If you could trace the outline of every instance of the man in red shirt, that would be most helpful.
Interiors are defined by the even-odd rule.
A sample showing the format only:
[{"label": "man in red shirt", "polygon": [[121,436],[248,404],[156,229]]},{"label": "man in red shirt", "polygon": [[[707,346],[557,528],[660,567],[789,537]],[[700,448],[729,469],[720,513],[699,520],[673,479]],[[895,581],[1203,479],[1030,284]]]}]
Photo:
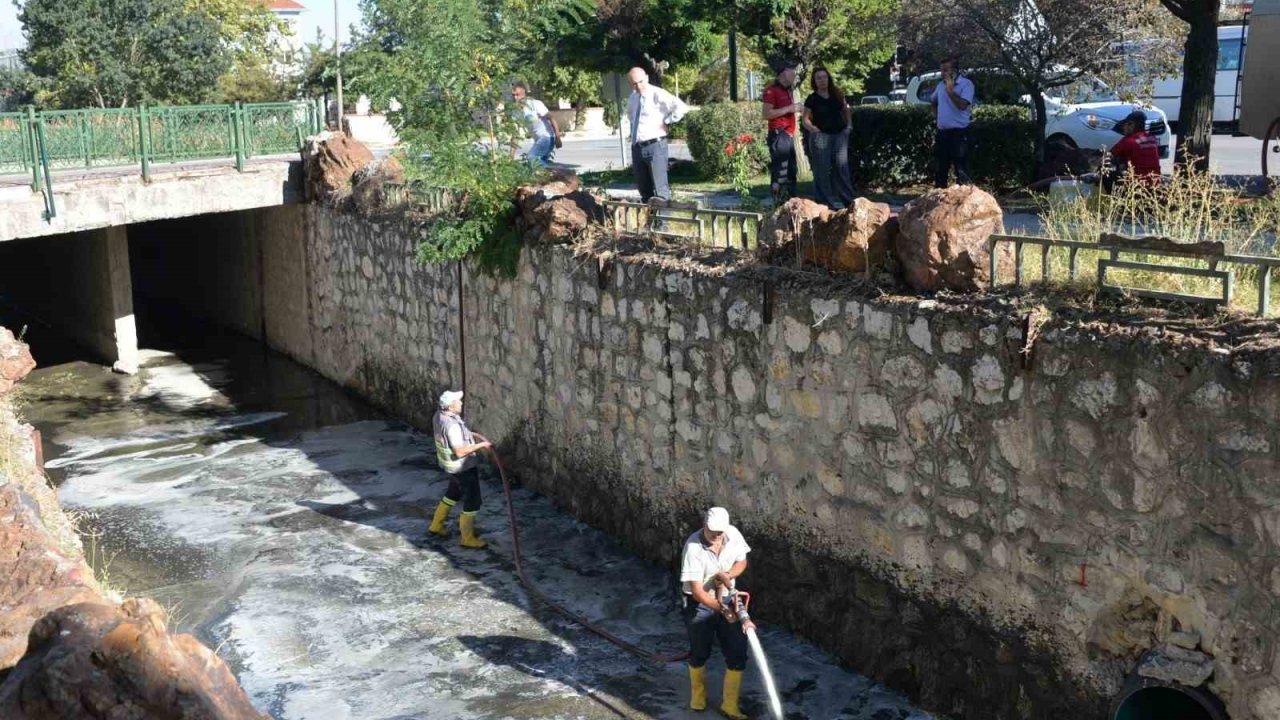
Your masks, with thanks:
[{"label": "man in red shirt", "polygon": [[775,82],[765,89],[762,97],[764,118],[768,124],[767,140],[771,160],[770,165],[771,189],[776,202],[781,202],[796,195],[796,180],[797,172],[794,136],[796,129],[796,113],[803,111],[803,105],[794,102],[791,89],[795,82],[795,68],[789,64],[784,64],[778,71]]},{"label": "man in red shirt", "polygon": [[1134,110],[1126,118],[1116,125],[1115,130],[1125,136],[1111,150],[1111,166],[1102,179],[1103,187],[1109,192],[1117,181],[1132,173],[1133,178],[1148,183],[1157,182],[1161,174],[1158,139],[1146,133],[1147,121],[1146,114],[1139,110]]}]

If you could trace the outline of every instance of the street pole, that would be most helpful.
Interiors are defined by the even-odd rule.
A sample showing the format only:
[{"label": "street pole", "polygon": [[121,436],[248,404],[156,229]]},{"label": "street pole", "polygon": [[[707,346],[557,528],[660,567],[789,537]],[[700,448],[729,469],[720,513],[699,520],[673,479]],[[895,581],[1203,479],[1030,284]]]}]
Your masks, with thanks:
[{"label": "street pole", "polygon": [[738,59],[736,33],[736,28],[731,28],[729,36],[729,96],[731,101],[736,102],[739,100],[738,89]]},{"label": "street pole", "polygon": [[336,73],[336,124],[338,132],[343,130],[343,113],[344,109],[343,100],[343,86],[341,57],[339,12],[338,5],[338,0],[334,0],[334,6],[335,50],[336,62],[337,66]]}]

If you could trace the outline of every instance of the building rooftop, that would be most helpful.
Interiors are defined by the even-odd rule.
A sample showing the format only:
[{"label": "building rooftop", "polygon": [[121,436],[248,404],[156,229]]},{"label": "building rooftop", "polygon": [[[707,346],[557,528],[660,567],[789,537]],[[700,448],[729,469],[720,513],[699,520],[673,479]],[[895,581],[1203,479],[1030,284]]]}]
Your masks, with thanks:
[{"label": "building rooftop", "polygon": [[294,0],[265,0],[266,7],[270,10],[276,11],[283,10],[304,10],[305,6]]}]

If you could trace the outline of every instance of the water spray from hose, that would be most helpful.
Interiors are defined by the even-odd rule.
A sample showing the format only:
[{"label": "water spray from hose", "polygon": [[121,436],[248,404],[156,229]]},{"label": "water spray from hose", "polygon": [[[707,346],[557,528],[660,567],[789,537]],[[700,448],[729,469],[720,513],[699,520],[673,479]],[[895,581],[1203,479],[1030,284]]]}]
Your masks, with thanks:
[{"label": "water spray from hose", "polygon": [[768,661],[758,637],[754,623],[750,618],[749,609],[749,593],[734,591],[730,593],[729,599],[742,625],[743,631],[746,635],[752,655],[760,672],[769,702],[770,710],[775,720],[784,720],[782,705]]}]

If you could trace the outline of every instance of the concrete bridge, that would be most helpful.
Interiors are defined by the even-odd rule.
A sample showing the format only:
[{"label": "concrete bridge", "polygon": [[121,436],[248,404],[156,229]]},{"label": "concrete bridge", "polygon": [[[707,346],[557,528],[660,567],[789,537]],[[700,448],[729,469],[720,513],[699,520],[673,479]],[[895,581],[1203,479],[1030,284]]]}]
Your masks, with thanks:
[{"label": "concrete bridge", "polygon": [[[129,240],[130,228],[160,221],[261,209],[299,202],[301,195],[301,167],[298,151],[304,138],[320,129],[319,107],[309,103],[272,104],[53,111],[0,114],[0,249],[0,291],[34,317],[50,318],[119,371],[132,374],[138,365],[137,331],[134,315]],[[58,292],[47,292],[56,277]]]}]

